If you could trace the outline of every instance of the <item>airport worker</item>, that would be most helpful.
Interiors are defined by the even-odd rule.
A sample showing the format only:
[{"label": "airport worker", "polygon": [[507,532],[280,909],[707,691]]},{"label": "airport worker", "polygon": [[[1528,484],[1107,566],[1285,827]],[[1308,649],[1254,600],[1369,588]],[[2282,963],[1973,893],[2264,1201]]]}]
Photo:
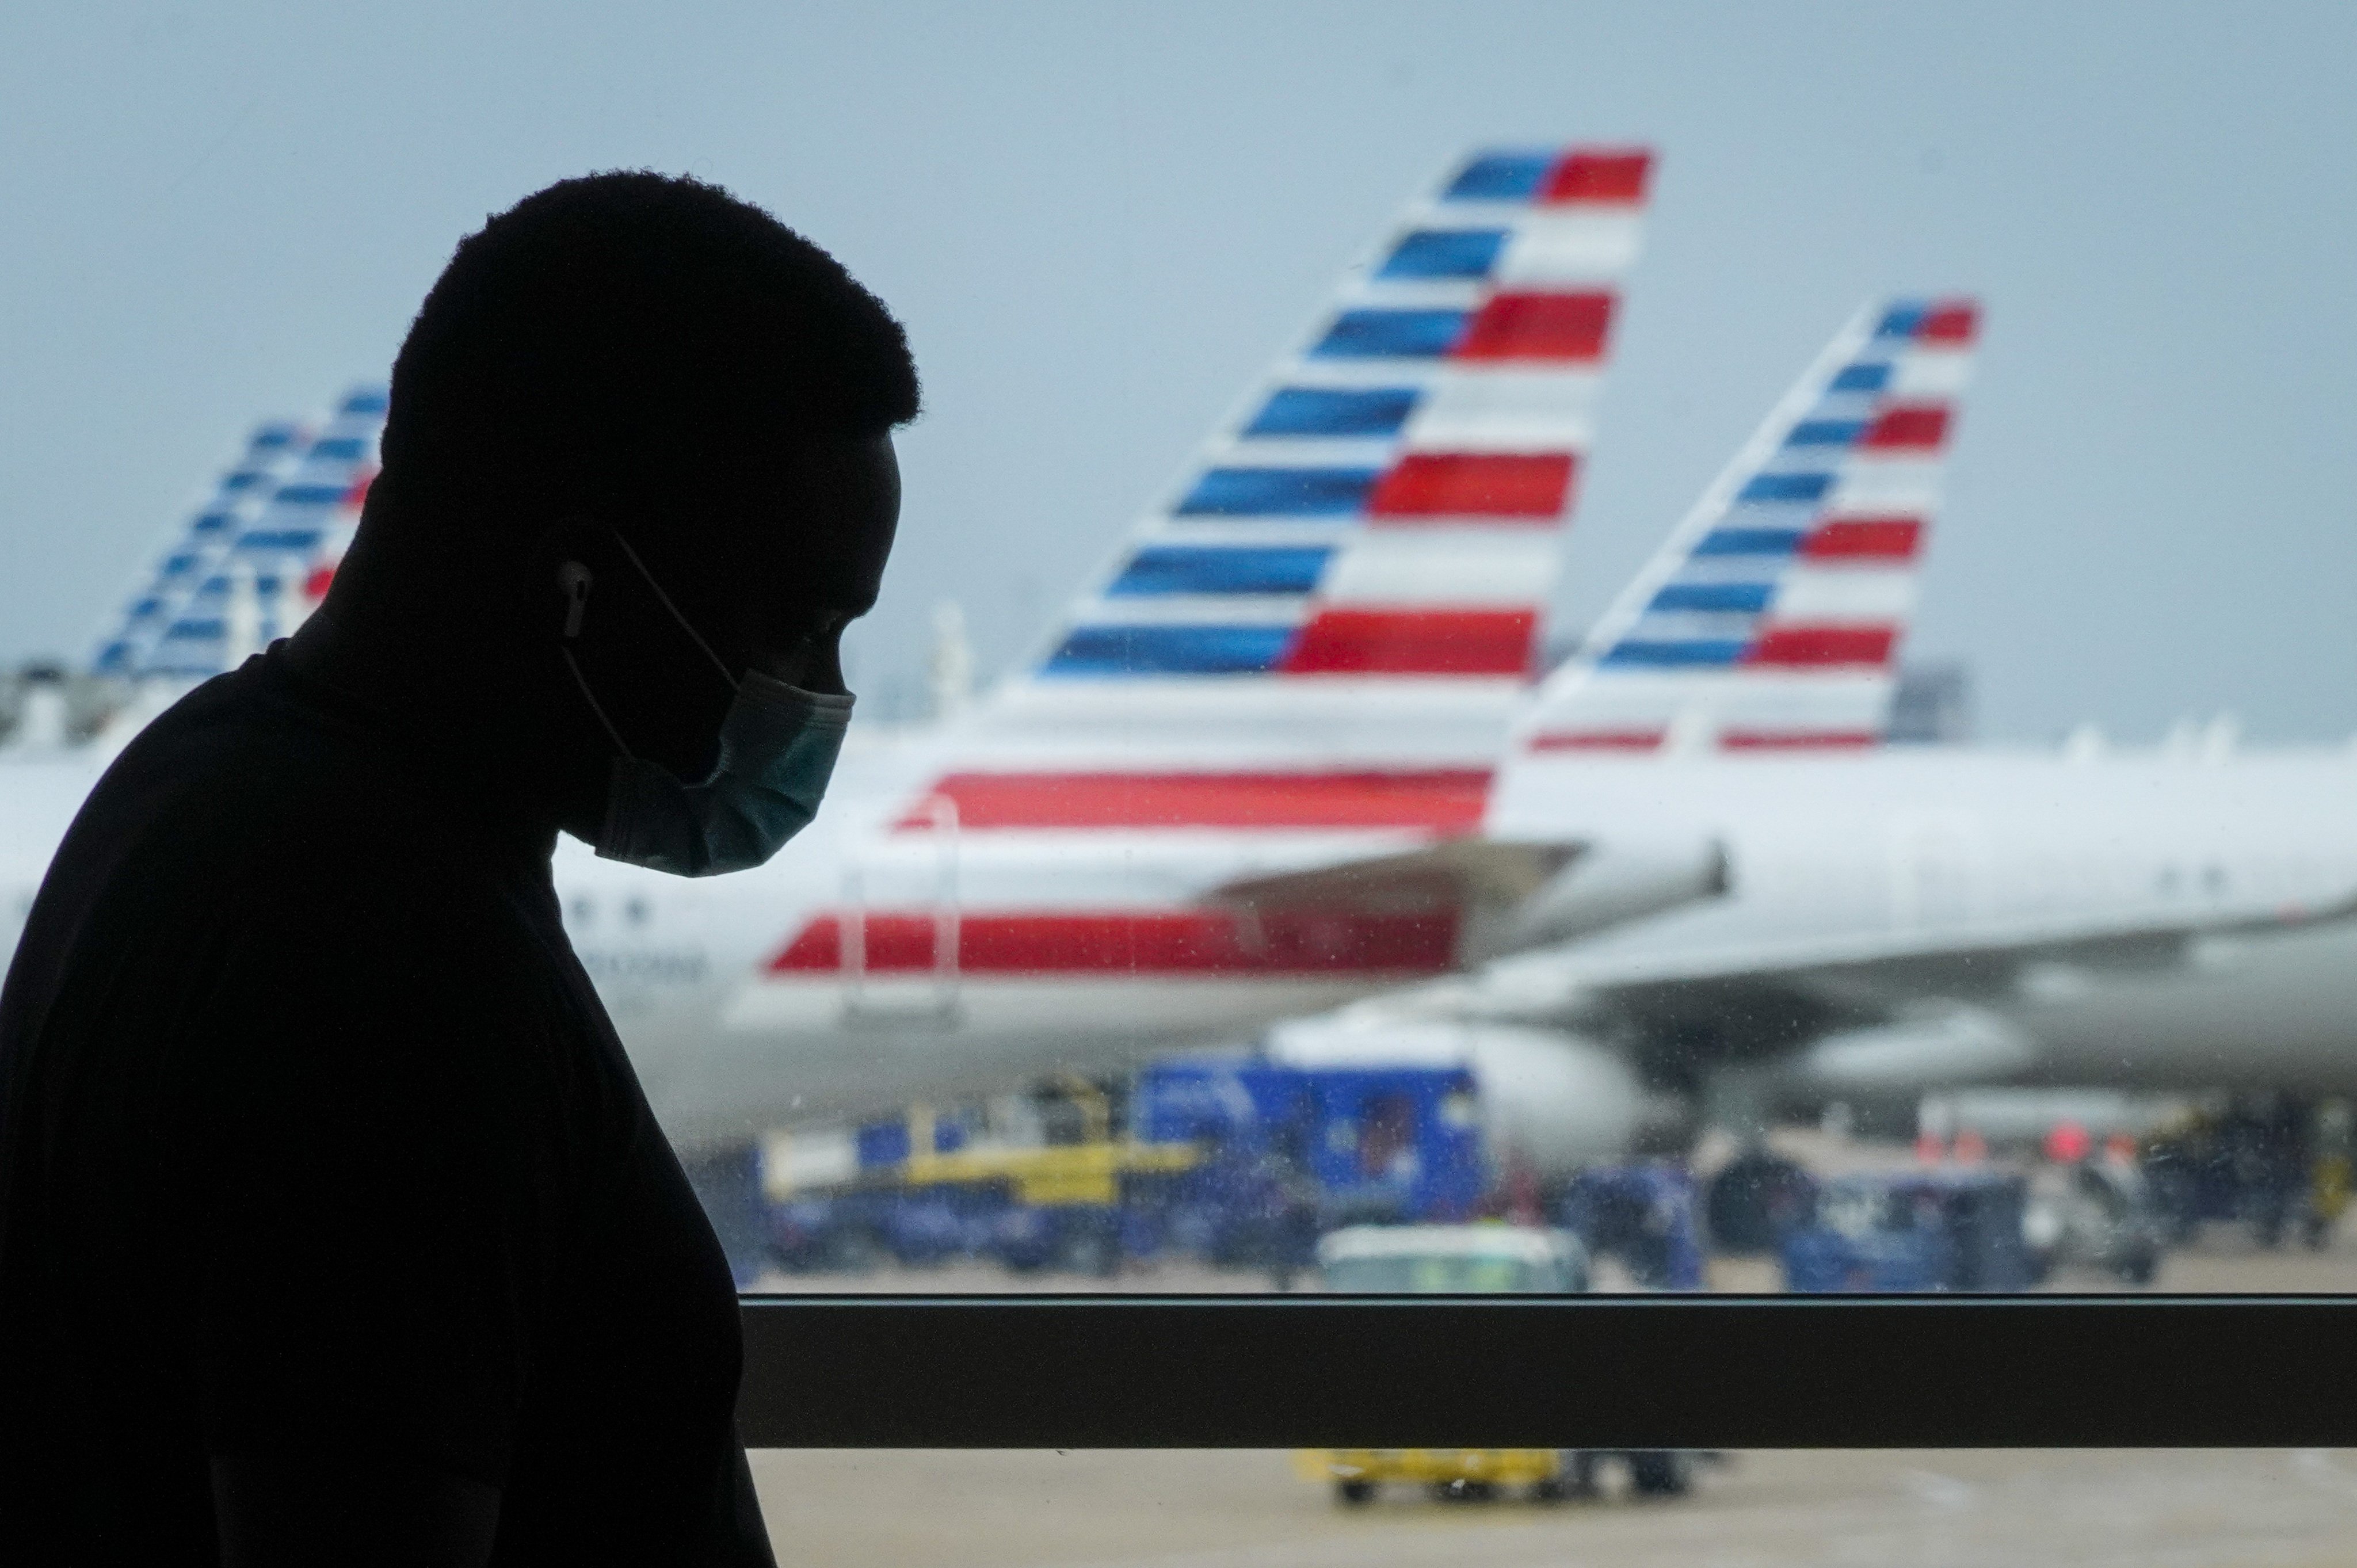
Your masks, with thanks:
[{"label": "airport worker", "polygon": [[731,1272],[561,926],[549,864],[560,831],[611,857],[691,876],[761,864],[816,810],[848,713],[836,639],[875,597],[899,509],[891,431],[917,413],[918,381],[899,325],[836,262],[760,210],[698,181],[613,173],[557,184],[465,240],[423,305],[394,365],[381,472],[322,607],[296,635],[196,690],[135,738],[88,798],[39,890],[0,1001],[0,1563],[761,1565],[772,1561],[733,1417],[741,1349]]}]

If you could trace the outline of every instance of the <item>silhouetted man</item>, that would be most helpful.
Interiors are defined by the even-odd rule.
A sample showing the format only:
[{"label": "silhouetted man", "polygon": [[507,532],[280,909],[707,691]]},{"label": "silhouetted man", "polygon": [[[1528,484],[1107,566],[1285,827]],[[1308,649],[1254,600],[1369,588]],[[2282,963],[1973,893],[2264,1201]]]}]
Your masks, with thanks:
[{"label": "silhouetted man", "polygon": [[890,430],[916,414],[918,382],[899,326],[834,260],[758,209],[694,181],[619,173],[558,184],[467,239],[425,303],[395,364],[382,471],[324,607],[296,636],[196,691],[135,739],[94,789],[53,861],[0,1003],[0,1563],[757,1564],[771,1561],[732,1417],[741,1348],[730,1272],[561,928],[549,862],[560,829],[611,856],[690,875],[759,865],[815,810],[848,714],[836,639],[875,597],[899,506]]}]

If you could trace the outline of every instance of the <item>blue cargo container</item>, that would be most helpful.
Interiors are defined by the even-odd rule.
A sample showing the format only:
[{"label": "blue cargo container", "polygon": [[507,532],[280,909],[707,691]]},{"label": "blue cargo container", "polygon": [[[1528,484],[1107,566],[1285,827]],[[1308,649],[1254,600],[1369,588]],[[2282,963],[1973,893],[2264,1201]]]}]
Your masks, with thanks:
[{"label": "blue cargo container", "polygon": [[1828,1182],[1818,1194],[1813,1222],[1788,1234],[1781,1248],[1787,1289],[1797,1292],[2018,1292],[2030,1286],[2036,1273],[2022,1230],[2027,1187],[2022,1176],[1996,1170],[1962,1168],[1852,1176]]},{"label": "blue cargo container", "polygon": [[1556,1223],[1579,1237],[1593,1257],[1615,1257],[1639,1286],[1651,1290],[1700,1290],[1704,1283],[1704,1257],[1696,1218],[1695,1181],[1683,1165],[1663,1159],[1582,1171],[1567,1184],[1555,1209]]},{"label": "blue cargo container", "polygon": [[1260,1168],[1314,1187],[1323,1225],[1364,1221],[1448,1221],[1470,1216],[1486,1187],[1473,1076],[1462,1068],[1293,1068],[1253,1062],[1184,1059],[1156,1064],[1139,1074],[1133,1106],[1134,1126],[1146,1142],[1195,1142],[1217,1152],[1198,1186],[1211,1187],[1243,1167]]}]

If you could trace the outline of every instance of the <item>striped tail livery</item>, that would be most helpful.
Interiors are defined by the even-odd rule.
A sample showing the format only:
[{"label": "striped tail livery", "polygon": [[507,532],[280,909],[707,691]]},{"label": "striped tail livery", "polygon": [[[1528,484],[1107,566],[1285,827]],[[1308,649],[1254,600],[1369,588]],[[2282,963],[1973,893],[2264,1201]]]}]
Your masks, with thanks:
[{"label": "striped tail livery", "polygon": [[1869,746],[1882,736],[1895,687],[1895,655],[1914,604],[1921,553],[1938,499],[1943,464],[1975,338],[1979,307],[1969,299],[1893,302],[1854,317],[1813,363],[1588,636],[1581,651],[1551,676],[1518,727],[1522,753],[1591,756],[1821,750]]},{"label": "striped tail livery", "polygon": [[314,428],[282,423],[261,425],[249,439],[246,450],[162,557],[149,581],[100,642],[92,662],[96,673],[187,683],[218,674],[295,628],[317,603],[357,525],[360,508],[374,469],[386,399],[381,389],[363,387],[346,393],[328,419]]},{"label": "striped tail livery", "polygon": [[974,716],[965,767],[935,787],[958,803],[967,827],[1470,828],[1479,819],[1489,769],[1532,671],[1538,629],[1585,459],[1623,277],[1636,259],[1652,156],[1643,149],[1574,148],[1477,154],[1398,222],[1297,349],[1280,361],[1092,585],[1031,665]]}]

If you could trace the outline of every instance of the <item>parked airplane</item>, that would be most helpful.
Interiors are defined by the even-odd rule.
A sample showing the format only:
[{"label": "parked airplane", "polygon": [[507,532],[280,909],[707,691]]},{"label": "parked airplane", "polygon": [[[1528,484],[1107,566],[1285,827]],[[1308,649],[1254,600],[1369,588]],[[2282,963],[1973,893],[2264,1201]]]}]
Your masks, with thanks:
[{"label": "parked airplane", "polygon": [[[670,1128],[690,1148],[738,1145],[764,1129],[1015,1085],[1060,1069],[1094,1071],[1404,985],[1404,997],[1281,1035],[1281,1049],[1366,1049],[1372,1036],[1475,1056],[1512,1140],[1557,1160],[1621,1147],[1663,1098],[1741,1101],[2020,1072],[2019,1039],[2051,1054],[2084,997],[2151,994],[2102,972],[2196,950],[2336,903],[2353,880],[2323,857],[2277,865],[2279,844],[2212,834],[2224,803],[2263,801],[2275,822],[2306,822],[2332,768],[2299,757],[2164,764],[1986,757],[1958,766],[1874,749],[1974,315],[1963,301],[1874,312],[1838,338],[1535,704],[1524,679],[1607,350],[1618,281],[1635,256],[1649,162],[1641,152],[1477,156],[1404,221],[1023,672],[952,725],[848,753],[820,824],[759,873],[683,884],[560,847],[557,878],[574,933]],[[298,619],[331,569],[364,493],[381,400],[358,394],[321,435],[259,444],[101,660],[121,673],[207,674]],[[8,768],[0,875],[27,894],[106,746]],[[1432,981],[1466,958],[1533,947],[1460,981]],[[2122,835],[2149,798],[2148,866]],[[2099,1021],[2083,1028],[2090,1052],[2118,1047]]]},{"label": "parked airplane", "polygon": [[1902,1100],[1958,1082],[2357,1090],[2357,927],[2333,921],[2357,911],[2357,755],[2341,748],[2234,757],[2226,736],[2142,754],[1877,748],[1892,693],[1891,658],[1905,625],[1975,313],[1958,302],[1871,313],[1835,339],[1521,717],[1480,834],[1490,844],[1591,843],[1594,872],[1635,897],[1723,865],[1726,894],[1499,958],[1468,976],[1415,988],[1276,1032],[1275,1050],[1297,1059],[1470,1059],[1482,1073],[1498,1137],[1545,1170],[1618,1155],[1651,1124],[1690,1133],[1697,1115],[1748,1132],[1781,1104]]},{"label": "parked airplane", "polygon": [[[668,879],[561,845],[555,874],[578,951],[607,999],[666,1128],[690,1147],[742,1143],[777,1123],[1024,1083],[1063,1067],[1103,1070],[1178,1045],[1249,1036],[1270,1022],[1451,967],[1460,951],[1457,908],[1250,908],[1208,897],[1225,885],[1412,850],[1477,825],[1514,703],[1525,696],[1563,528],[1574,501],[1624,275],[1637,257],[1652,156],[1640,148],[1480,153],[1411,209],[1293,354],[1287,354],[1021,673],[956,721],[894,745],[851,747],[817,825],[761,870],[698,883]],[[266,430],[100,654],[100,667],[134,678],[209,674],[295,622],[324,586],[364,493],[382,397],[355,393],[319,436]],[[12,775],[12,787],[77,800],[69,761]],[[22,839],[13,870],[28,889],[63,817]]]}]

